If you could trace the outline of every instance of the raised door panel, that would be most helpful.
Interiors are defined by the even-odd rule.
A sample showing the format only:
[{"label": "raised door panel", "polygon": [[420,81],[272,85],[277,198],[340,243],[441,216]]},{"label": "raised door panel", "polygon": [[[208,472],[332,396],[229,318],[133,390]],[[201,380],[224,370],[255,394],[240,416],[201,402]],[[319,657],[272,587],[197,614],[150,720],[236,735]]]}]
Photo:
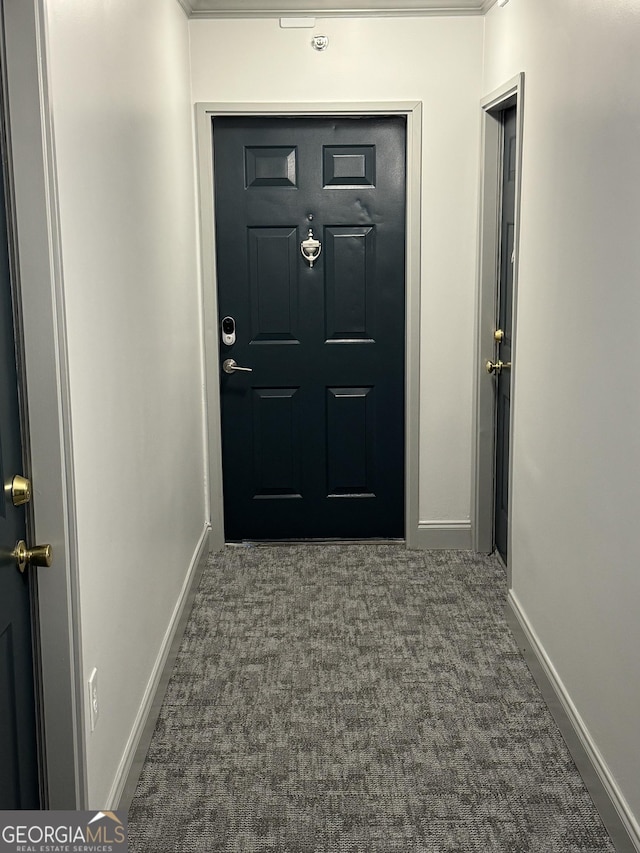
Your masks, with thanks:
[{"label": "raised door panel", "polygon": [[245,151],[245,188],[272,187],[284,187],[291,190],[297,188],[297,159],[295,146],[246,146]]},{"label": "raised door panel", "polygon": [[374,338],[373,328],[375,303],[374,282],[375,260],[375,226],[328,226],[324,231],[326,336],[327,343],[364,341],[373,342]]},{"label": "raised door panel", "polygon": [[251,227],[247,233],[251,315],[251,343],[297,343],[298,297],[297,255],[298,248],[297,231],[296,227]]},{"label": "raised door panel", "polygon": [[374,389],[370,387],[360,388],[334,388],[327,388],[327,494],[332,497],[375,497],[373,449],[375,442]]},{"label": "raised door panel", "polygon": [[263,499],[274,498],[301,498],[301,482],[300,478],[302,449],[301,444],[297,388],[254,388],[253,393],[253,423],[254,497]]},{"label": "raised door panel", "polygon": [[323,187],[329,188],[374,187],[375,183],[376,149],[374,145],[357,146],[353,145],[343,145],[339,146],[323,146]]}]

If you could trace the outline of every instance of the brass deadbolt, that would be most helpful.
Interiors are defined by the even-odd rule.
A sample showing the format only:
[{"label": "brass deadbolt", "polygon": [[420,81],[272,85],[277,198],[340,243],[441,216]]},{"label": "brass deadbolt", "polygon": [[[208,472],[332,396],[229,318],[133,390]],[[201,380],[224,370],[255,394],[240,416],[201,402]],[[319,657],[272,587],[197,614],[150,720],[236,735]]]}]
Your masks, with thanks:
[{"label": "brass deadbolt", "polygon": [[14,475],[11,486],[11,493],[13,505],[18,506],[24,505],[30,502],[31,498],[31,485],[30,480],[20,475]]},{"label": "brass deadbolt", "polygon": [[502,343],[504,339],[505,335],[503,330],[501,329],[497,329],[494,333],[494,338],[495,342],[500,343]]}]

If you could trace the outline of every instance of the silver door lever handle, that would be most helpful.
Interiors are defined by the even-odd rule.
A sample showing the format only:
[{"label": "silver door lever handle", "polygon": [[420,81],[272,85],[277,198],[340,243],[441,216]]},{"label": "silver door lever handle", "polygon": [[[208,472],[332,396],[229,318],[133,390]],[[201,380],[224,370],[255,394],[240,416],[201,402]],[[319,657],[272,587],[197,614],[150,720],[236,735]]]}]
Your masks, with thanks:
[{"label": "silver door lever handle", "polygon": [[234,359],[229,358],[224,361],[222,366],[225,373],[230,374],[234,373],[236,371],[248,372],[252,372],[252,368],[238,366]]}]

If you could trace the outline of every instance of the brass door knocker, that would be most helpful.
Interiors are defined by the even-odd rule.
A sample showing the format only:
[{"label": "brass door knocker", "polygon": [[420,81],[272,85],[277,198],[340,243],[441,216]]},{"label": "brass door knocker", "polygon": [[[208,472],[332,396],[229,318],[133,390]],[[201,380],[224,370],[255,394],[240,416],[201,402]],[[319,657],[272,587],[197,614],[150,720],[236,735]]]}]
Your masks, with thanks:
[{"label": "brass door knocker", "polygon": [[300,245],[301,253],[312,269],[315,262],[321,254],[322,246],[321,242],[314,238],[313,234],[313,230],[309,228],[307,237]]}]

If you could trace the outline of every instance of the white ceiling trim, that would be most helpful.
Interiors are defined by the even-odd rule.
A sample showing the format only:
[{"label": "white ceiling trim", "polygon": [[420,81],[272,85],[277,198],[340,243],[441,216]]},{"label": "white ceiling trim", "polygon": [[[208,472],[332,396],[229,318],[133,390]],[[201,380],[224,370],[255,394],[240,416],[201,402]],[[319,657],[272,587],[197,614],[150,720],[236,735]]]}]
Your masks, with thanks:
[{"label": "white ceiling trim", "polygon": [[427,16],[482,15],[494,5],[497,0],[403,0],[401,5],[393,0],[177,0],[189,17],[194,19],[211,18],[235,18],[280,17],[299,15],[318,17],[403,16]]},{"label": "white ceiling trim", "polygon": [[235,18],[280,17],[299,15],[318,17],[427,16],[484,15],[494,6],[497,0],[405,0],[402,6],[395,5],[394,0],[355,0],[354,6],[347,0],[284,0],[279,4],[270,0],[176,0],[189,18]]},{"label": "white ceiling trim", "polygon": [[300,5],[295,8],[272,7],[265,9],[256,9],[240,10],[229,8],[224,8],[206,11],[194,11],[189,15],[190,19],[227,19],[232,18],[245,19],[276,18],[294,16],[308,16],[316,18],[395,17],[432,17],[482,15],[482,10],[478,8],[442,9],[417,10],[410,8],[393,9],[381,7],[363,9],[344,8],[320,9]]}]

